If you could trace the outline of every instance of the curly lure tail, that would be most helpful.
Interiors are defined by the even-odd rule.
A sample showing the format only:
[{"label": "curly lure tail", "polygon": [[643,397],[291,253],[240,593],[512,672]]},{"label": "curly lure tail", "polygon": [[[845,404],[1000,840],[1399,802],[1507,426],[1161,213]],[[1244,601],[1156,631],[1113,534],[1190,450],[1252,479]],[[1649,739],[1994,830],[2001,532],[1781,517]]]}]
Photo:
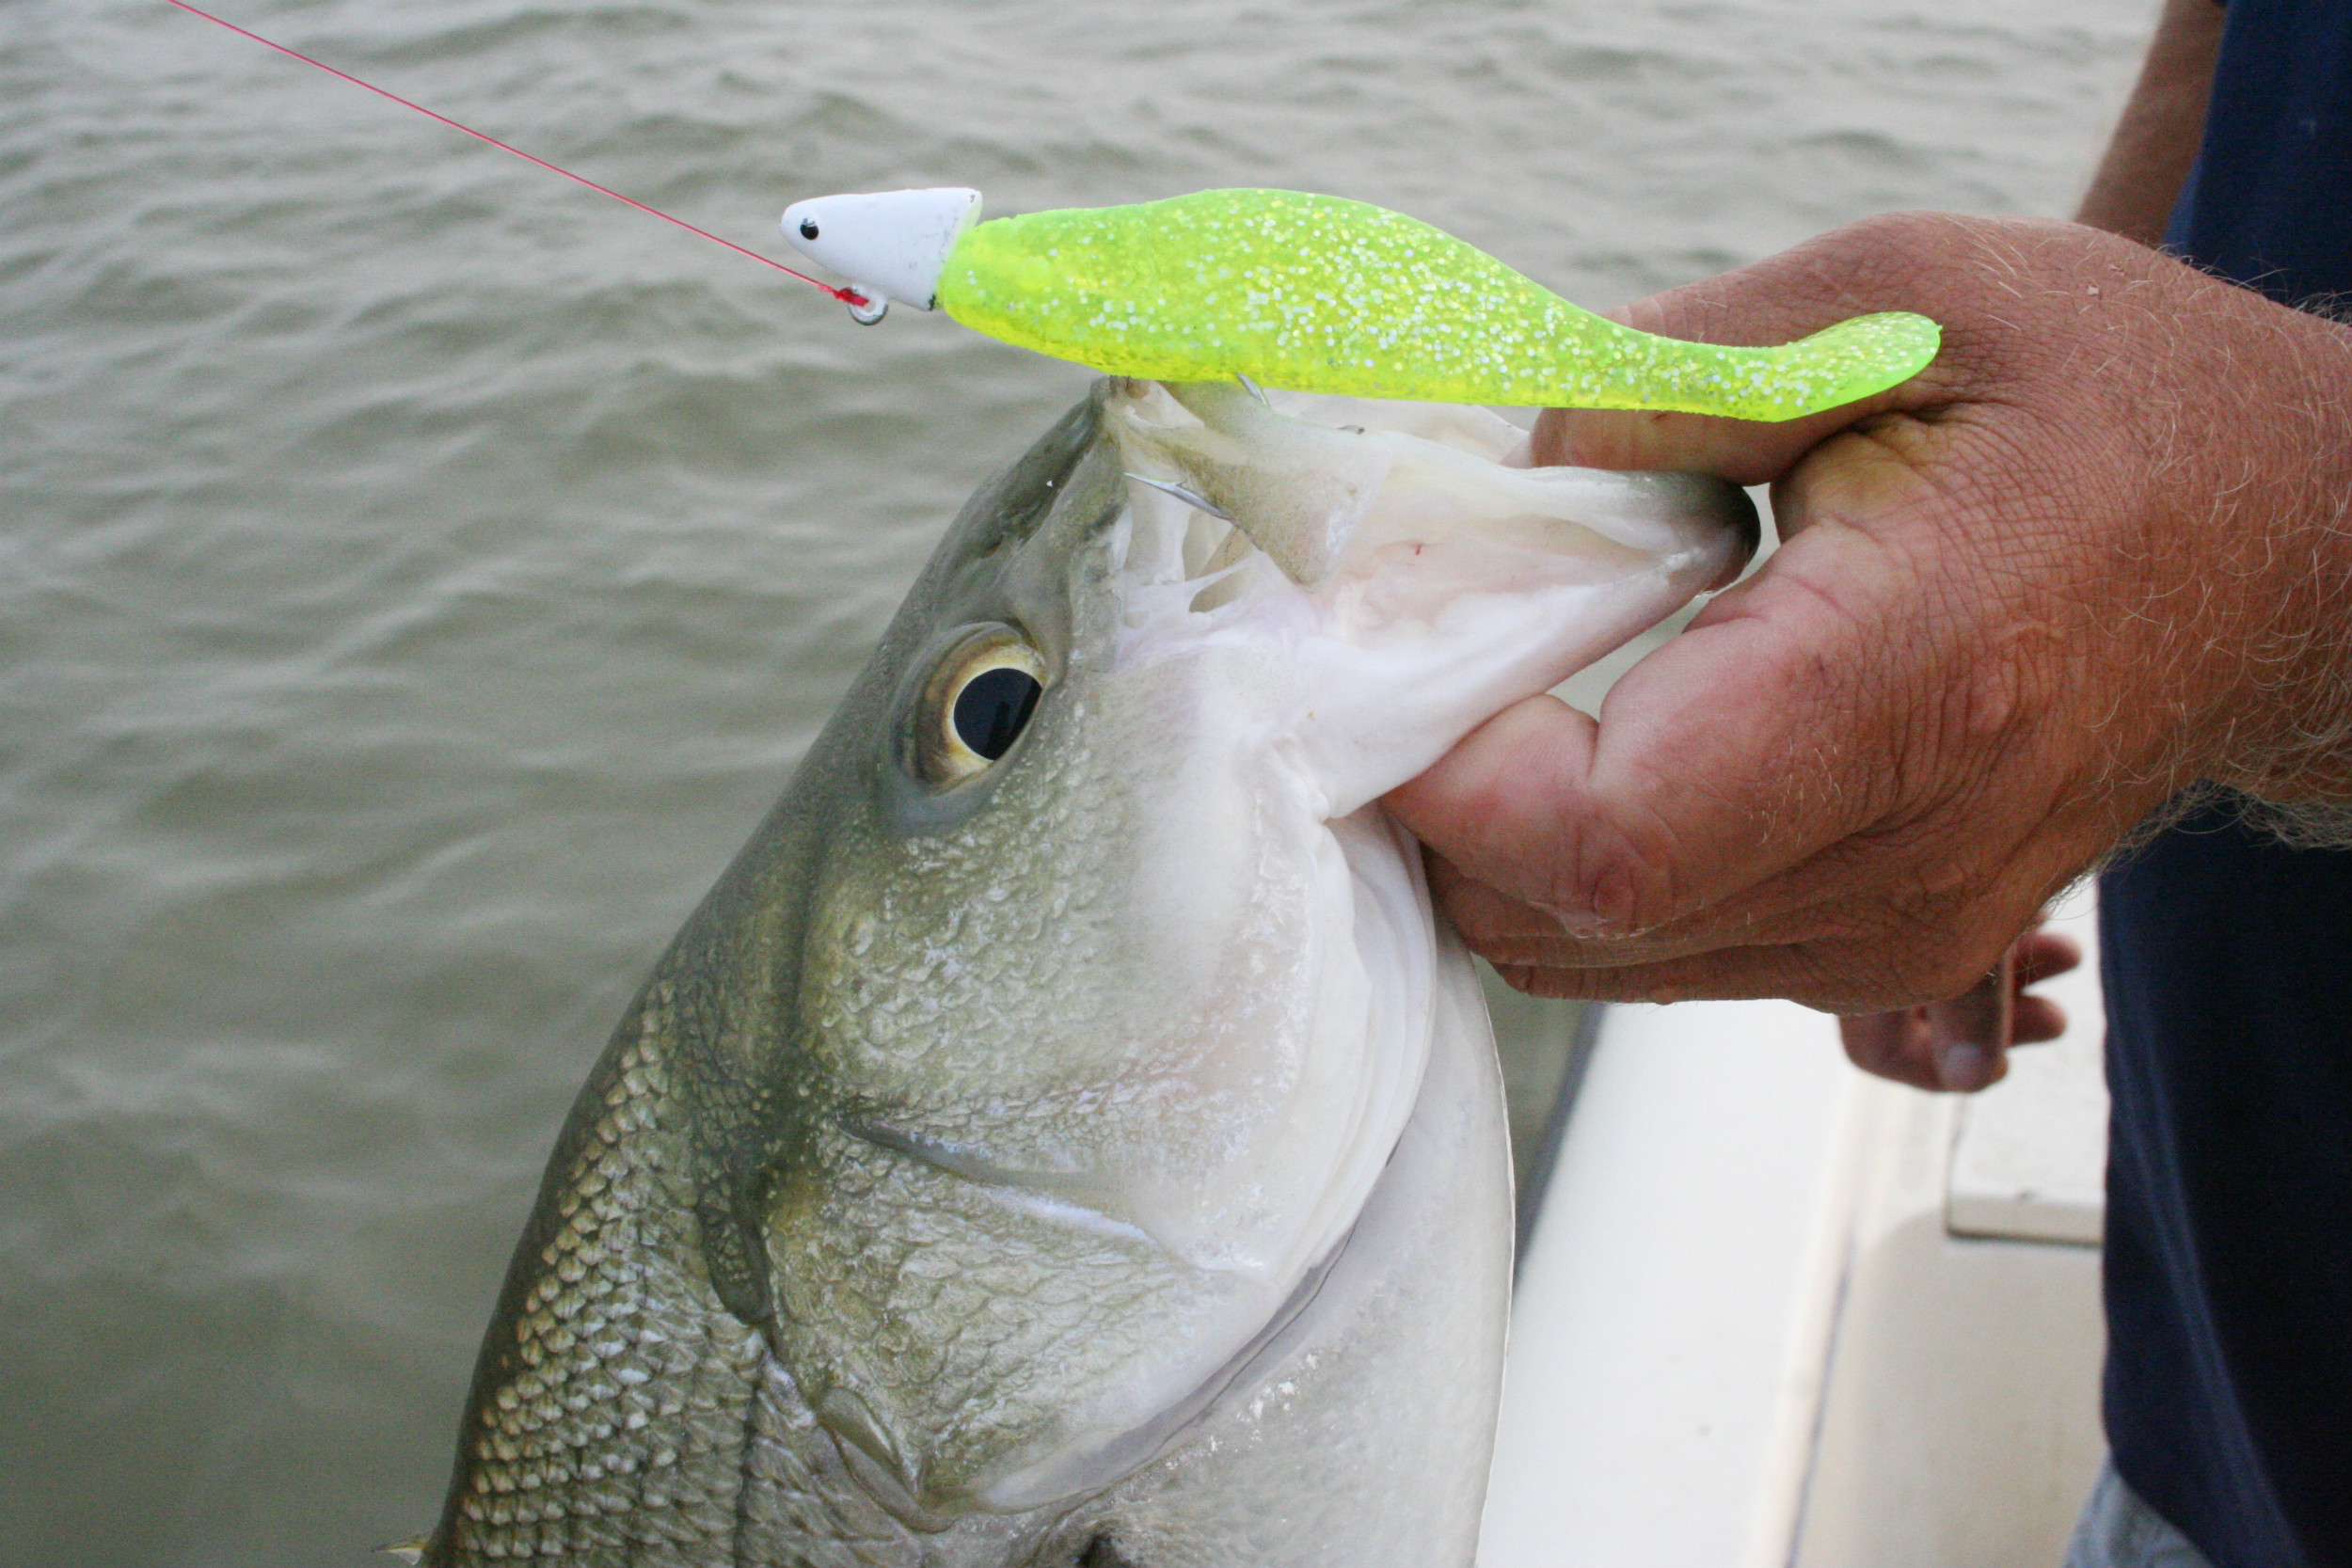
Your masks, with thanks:
[{"label": "curly lure tail", "polygon": [[1724,347],[1655,337],[1582,310],[1470,245],[1406,215],[1344,198],[1274,190],[1216,190],[1134,206],[1055,211],[979,223],[961,233],[939,276],[937,302],[952,318],[989,336],[1108,372],[1173,382],[1248,378],[1275,388],[1417,401],[1676,411],[1778,421],[1834,408],[1900,384],[1934,358],[1941,336],[1933,321],[1903,312],[1855,317],[1799,341],[1770,348]]}]

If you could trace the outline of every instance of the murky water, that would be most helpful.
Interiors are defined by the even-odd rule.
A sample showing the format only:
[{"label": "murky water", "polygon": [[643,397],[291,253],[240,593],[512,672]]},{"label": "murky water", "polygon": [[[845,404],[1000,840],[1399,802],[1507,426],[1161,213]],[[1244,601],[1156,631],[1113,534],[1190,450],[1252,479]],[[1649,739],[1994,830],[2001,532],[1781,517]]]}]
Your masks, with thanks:
[{"label": "murky water", "polygon": [[[150,0],[0,0],[0,1563],[355,1565],[433,1517],[474,1344],[558,1118],[637,977],[764,809],[961,496],[1080,391],[1085,375],[907,312],[868,332],[811,291]],[[1401,0],[756,4],[738,0],[218,0],[238,20],[760,249],[787,198],[830,190],[968,182],[1002,212],[1249,183],[1323,189],[1411,210],[1597,306],[1740,262],[1848,217],[1899,206],[2061,213],[2123,88],[2153,0],[1736,0],[1686,4]]]}]

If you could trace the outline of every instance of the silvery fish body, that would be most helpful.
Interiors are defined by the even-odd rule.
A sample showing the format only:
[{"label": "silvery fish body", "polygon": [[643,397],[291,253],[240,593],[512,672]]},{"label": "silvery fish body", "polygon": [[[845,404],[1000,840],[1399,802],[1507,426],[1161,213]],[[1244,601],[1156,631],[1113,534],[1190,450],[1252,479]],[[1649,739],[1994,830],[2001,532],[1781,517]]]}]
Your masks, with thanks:
[{"label": "silvery fish body", "polygon": [[1744,498],[1711,480],[1505,467],[1515,432],[1483,411],[1302,399],[1293,420],[1236,388],[1107,382],[971,500],[777,808],[676,939],[628,1011],[564,1127],[481,1353],[445,1513],[421,1548],[426,1563],[1163,1568],[1440,1568],[1470,1562],[1500,1378],[1509,1278],[1510,1197],[1502,1107],[1483,1005],[1467,958],[1431,913],[1416,847],[1375,803],[1487,715],[1590,661],[1715,579],[1754,538]]}]

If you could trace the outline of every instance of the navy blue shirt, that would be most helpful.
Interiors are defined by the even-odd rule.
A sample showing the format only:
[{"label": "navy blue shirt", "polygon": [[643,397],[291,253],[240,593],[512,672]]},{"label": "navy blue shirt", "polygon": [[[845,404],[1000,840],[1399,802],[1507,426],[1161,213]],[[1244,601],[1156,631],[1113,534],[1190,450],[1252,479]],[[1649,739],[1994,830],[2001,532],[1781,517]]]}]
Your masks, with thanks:
[{"label": "navy blue shirt", "polygon": [[[2193,816],[2103,877],[2101,911],[2112,1109],[2105,1273],[2109,1338],[2104,1407],[2115,1465],[2125,1481],[2222,1568],[2333,1568],[2352,1564],[2352,851],[2284,849],[2221,806]],[[2352,5],[2343,0],[2233,0],[2199,161],[2173,217],[2169,244],[2200,264],[2293,305],[2352,295]]]}]

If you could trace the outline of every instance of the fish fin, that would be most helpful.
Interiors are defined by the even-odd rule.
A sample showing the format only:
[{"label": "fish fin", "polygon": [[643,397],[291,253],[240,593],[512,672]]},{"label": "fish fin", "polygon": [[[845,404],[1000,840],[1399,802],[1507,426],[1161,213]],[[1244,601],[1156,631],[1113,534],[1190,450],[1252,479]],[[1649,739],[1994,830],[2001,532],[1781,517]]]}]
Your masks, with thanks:
[{"label": "fish fin", "polygon": [[430,1543],[430,1534],[420,1534],[404,1540],[383,1544],[373,1549],[378,1553],[396,1557],[409,1564],[419,1564]]}]

